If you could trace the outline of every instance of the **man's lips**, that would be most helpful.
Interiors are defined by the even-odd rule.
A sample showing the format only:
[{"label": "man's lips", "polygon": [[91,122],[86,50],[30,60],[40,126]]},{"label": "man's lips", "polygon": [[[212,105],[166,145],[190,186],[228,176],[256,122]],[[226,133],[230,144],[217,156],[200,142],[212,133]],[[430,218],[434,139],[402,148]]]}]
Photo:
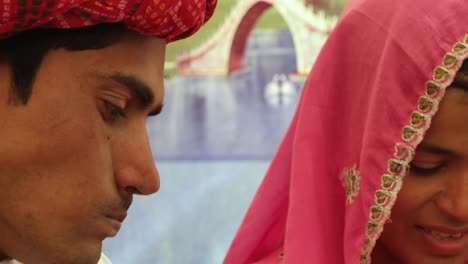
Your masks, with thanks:
[{"label": "man's lips", "polygon": [[107,217],[113,220],[117,221],[121,223],[124,221],[127,216],[127,212],[125,211],[121,211],[123,212],[113,212],[107,215]]},{"label": "man's lips", "polygon": [[125,219],[127,215],[127,213],[126,211],[123,211],[119,212],[113,212],[109,214],[106,215],[107,220],[108,218],[108,223],[111,228],[112,226],[112,230],[109,230],[109,233],[106,234],[106,237],[113,237],[117,234],[121,227],[123,222]]},{"label": "man's lips", "polygon": [[109,208],[109,210],[106,215],[105,213],[105,218],[107,218],[109,223],[113,228],[113,229],[107,236],[113,237],[117,234],[127,216],[127,212],[132,203],[133,196],[131,195],[130,195],[126,197],[122,197],[122,201],[121,199],[120,205],[113,208]]}]

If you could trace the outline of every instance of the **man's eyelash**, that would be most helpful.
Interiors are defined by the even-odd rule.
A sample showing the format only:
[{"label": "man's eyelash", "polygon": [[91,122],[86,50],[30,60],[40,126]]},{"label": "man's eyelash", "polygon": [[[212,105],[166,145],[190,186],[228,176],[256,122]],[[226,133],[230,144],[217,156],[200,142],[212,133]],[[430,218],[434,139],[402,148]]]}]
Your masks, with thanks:
[{"label": "man's eyelash", "polygon": [[108,117],[106,117],[106,120],[111,123],[113,123],[117,121],[118,119],[122,118],[126,118],[125,110],[107,101],[104,101],[105,106],[107,111],[108,111]]}]

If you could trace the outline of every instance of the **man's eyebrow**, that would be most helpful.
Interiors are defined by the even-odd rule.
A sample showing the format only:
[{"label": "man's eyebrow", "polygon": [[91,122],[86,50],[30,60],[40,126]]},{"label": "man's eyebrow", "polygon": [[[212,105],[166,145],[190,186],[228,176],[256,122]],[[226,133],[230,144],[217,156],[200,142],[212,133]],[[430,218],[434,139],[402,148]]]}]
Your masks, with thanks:
[{"label": "man's eyebrow", "polygon": [[421,151],[435,154],[449,156],[455,156],[459,155],[455,152],[435,145],[433,145],[429,143],[423,142],[417,147],[417,151]]},{"label": "man's eyebrow", "polygon": [[[138,100],[145,109],[151,107],[154,102],[154,94],[150,86],[136,76],[119,73],[116,73],[112,75],[111,74],[110,79],[124,86],[130,90],[136,96]],[[150,112],[147,116],[155,116],[162,112],[163,104],[159,104],[152,110]]]}]

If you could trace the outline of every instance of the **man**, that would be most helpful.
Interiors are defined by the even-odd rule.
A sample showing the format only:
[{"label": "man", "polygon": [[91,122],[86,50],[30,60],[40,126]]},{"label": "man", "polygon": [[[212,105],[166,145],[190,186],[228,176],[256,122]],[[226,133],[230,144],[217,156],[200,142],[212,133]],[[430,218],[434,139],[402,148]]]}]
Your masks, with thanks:
[{"label": "man", "polygon": [[100,260],[102,240],[116,235],[126,215],[134,194],[147,195],[156,192],[159,187],[158,173],[153,161],[145,129],[145,117],[161,112],[164,93],[163,84],[163,71],[165,47],[167,42],[190,36],[210,18],[217,0],[122,0],[106,1],[0,0],[0,174],[0,263],[51,264],[74,264],[109,263],[104,256]]}]

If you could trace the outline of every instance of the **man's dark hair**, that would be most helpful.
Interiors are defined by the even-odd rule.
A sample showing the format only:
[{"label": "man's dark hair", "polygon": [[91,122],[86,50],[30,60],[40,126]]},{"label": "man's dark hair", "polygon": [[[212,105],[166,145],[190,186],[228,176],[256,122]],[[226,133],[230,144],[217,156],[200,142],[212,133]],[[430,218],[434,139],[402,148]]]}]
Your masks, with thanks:
[{"label": "man's dark hair", "polygon": [[10,91],[8,101],[13,104],[27,104],[32,92],[32,87],[37,73],[46,54],[52,50],[61,49],[72,51],[99,49],[104,48],[122,39],[122,33],[126,31],[125,25],[116,23],[118,24],[101,24],[84,28],[72,29],[35,29],[19,33],[9,38],[0,40],[0,64],[6,64],[10,66],[11,72],[11,80]]}]

